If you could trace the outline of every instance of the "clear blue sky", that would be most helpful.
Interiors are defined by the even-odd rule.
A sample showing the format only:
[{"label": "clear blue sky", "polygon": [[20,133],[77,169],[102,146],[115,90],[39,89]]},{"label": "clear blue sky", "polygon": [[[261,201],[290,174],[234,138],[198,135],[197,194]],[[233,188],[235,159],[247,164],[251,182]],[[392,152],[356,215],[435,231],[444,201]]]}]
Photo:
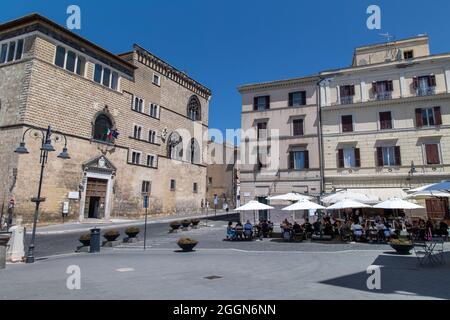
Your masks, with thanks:
[{"label": "clear blue sky", "polygon": [[[6,21],[34,12],[40,13],[61,24],[65,24],[67,6],[71,4],[80,5],[82,12],[82,29],[77,33],[115,53],[129,51],[133,43],[138,43],[210,88],[214,92],[210,107],[210,127],[222,129],[240,127],[241,98],[236,89],[237,85],[308,75],[326,69],[350,65],[354,47],[382,41],[379,32],[388,32],[395,35],[397,39],[427,33],[430,37],[432,53],[450,52],[450,0],[421,1],[413,0],[368,1],[364,0],[328,0],[314,1],[290,0],[150,0],[106,1],[102,0],[50,1],[13,0],[2,6],[0,21]],[[373,3],[382,8],[382,31],[371,31],[366,28],[366,8]]]}]

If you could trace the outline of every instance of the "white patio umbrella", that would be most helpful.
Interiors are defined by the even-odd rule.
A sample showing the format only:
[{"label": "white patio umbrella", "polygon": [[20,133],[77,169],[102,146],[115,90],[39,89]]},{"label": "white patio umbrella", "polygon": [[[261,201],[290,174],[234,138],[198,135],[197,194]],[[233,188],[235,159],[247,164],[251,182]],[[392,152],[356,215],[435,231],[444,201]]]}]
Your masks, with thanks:
[{"label": "white patio umbrella", "polygon": [[387,200],[374,206],[373,207],[373,208],[382,209],[405,210],[421,209],[425,208],[421,206],[408,201],[403,200],[398,198],[394,198]]},{"label": "white patio umbrella", "polygon": [[316,203],[312,202],[308,200],[302,200],[292,204],[292,205],[282,209],[284,211],[291,211],[310,210],[322,210],[326,209],[326,208]]},{"label": "white patio umbrella", "polygon": [[257,201],[250,201],[250,202],[240,207],[235,209],[237,211],[253,211],[254,213],[254,222],[256,222],[256,217],[255,213],[256,211],[265,210],[269,210],[274,209],[273,207],[266,205]]},{"label": "white patio umbrella", "polygon": [[372,206],[358,202],[351,199],[345,199],[343,200],[338,202],[331,206],[326,208],[328,210],[333,210],[352,209],[369,208]]},{"label": "white patio umbrella", "polygon": [[345,191],[337,192],[337,193],[326,196],[322,198],[322,202],[329,204],[332,204],[337,203],[344,200],[352,200],[357,202],[366,203],[375,203],[379,201],[380,200],[376,197],[352,191],[347,190]]},{"label": "white patio umbrella", "polygon": [[316,203],[312,202],[308,200],[301,200],[281,210],[286,211],[294,211],[293,218],[294,221],[295,219],[295,211],[299,211],[316,210],[322,210],[326,209],[326,208]]},{"label": "white patio umbrella", "polygon": [[279,195],[275,196],[267,197],[267,200],[271,200],[290,201],[310,200],[313,198],[312,197],[297,193],[286,193],[288,194]]},{"label": "white patio umbrella", "polygon": [[[373,207],[379,209],[383,209],[402,210],[410,210],[421,209],[425,208],[421,206],[408,201],[403,200],[398,198],[393,198],[378,204]],[[398,212],[396,212],[396,213],[398,217]]]}]

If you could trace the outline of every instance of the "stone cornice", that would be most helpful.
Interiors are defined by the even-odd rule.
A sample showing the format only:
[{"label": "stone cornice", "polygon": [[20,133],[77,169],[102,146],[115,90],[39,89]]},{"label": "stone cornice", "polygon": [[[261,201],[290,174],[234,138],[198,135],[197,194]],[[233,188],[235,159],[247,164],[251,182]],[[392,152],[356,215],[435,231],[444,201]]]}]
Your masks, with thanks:
[{"label": "stone cornice", "polygon": [[198,82],[191,78],[186,74],[178,70],[172,66],[143,48],[136,44],[133,47],[138,58],[138,62],[143,64],[186,88],[202,97],[208,101],[212,94],[210,89],[202,85]]},{"label": "stone cornice", "polygon": [[298,86],[302,86],[309,85],[316,86],[318,81],[319,81],[319,77],[315,75],[311,76],[289,79],[281,80],[268,82],[243,85],[238,87],[238,91],[242,94],[243,93],[250,93],[256,91],[266,90],[271,89],[288,88]]}]

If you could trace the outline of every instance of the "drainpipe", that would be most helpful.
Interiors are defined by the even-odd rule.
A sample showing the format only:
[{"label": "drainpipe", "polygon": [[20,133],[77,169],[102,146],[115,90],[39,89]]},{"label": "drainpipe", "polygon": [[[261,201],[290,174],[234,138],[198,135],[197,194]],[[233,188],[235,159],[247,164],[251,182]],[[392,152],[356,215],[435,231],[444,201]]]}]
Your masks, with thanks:
[{"label": "drainpipe", "polygon": [[321,183],[320,184],[320,194],[322,195],[325,191],[325,186],[324,153],[323,133],[322,130],[322,114],[321,103],[322,99],[321,88],[323,83],[328,82],[334,79],[334,77],[322,78],[320,76],[317,86],[318,90],[317,99],[317,107],[318,127],[317,125],[319,144],[319,154]]},{"label": "drainpipe", "polygon": [[317,129],[319,149],[319,155],[320,177],[320,190],[319,203],[321,203],[320,198],[320,197],[323,193],[325,189],[324,165],[323,148],[322,126],[321,103],[321,86],[323,82],[326,79],[320,79],[318,83],[317,82],[318,94],[316,95],[317,103],[317,120],[318,122]]}]

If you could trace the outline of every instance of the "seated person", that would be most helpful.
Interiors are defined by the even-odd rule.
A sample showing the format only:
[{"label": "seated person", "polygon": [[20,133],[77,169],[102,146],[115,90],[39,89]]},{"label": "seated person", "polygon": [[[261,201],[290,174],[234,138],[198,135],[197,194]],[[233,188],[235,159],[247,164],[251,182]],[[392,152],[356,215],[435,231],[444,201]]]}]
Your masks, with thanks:
[{"label": "seated person", "polygon": [[354,235],[355,241],[360,241],[363,235],[363,229],[361,225],[360,226],[359,221],[355,222],[352,224],[351,229]]},{"label": "seated person", "polygon": [[267,238],[269,233],[269,225],[266,220],[262,221],[261,226],[261,231],[264,238]]},{"label": "seated person", "polygon": [[312,225],[309,221],[309,219],[306,219],[306,220],[302,227],[303,227],[303,228],[307,234],[312,234],[314,230],[313,231],[313,227]]},{"label": "seated person", "polygon": [[236,235],[236,239],[238,239],[242,240],[243,238],[243,234],[244,228],[240,222],[239,221],[236,225],[235,230]]},{"label": "seated person", "polygon": [[342,241],[347,241],[351,240],[351,234],[352,230],[351,229],[351,225],[349,221],[343,223],[339,231],[341,238]]},{"label": "seated person", "polygon": [[249,220],[248,219],[244,226],[244,235],[246,239],[247,237],[247,239],[252,237],[253,231],[253,227]]},{"label": "seated person", "polygon": [[313,223],[313,231],[315,235],[316,233],[316,235],[321,233],[321,223],[318,219],[317,221]]},{"label": "seated person", "polygon": [[327,236],[329,236],[333,237],[334,234],[333,227],[330,221],[328,220],[326,220],[324,226],[323,234]]},{"label": "seated person", "polygon": [[269,233],[273,233],[274,227],[274,226],[273,222],[269,221],[268,220]]},{"label": "seated person", "polygon": [[296,222],[295,222],[293,226],[293,230],[294,234],[299,234],[303,233],[303,230],[301,226]]},{"label": "seated person", "polygon": [[228,223],[227,232],[226,240],[234,240],[236,236],[235,229],[233,227],[233,222],[229,221],[231,222]]}]

